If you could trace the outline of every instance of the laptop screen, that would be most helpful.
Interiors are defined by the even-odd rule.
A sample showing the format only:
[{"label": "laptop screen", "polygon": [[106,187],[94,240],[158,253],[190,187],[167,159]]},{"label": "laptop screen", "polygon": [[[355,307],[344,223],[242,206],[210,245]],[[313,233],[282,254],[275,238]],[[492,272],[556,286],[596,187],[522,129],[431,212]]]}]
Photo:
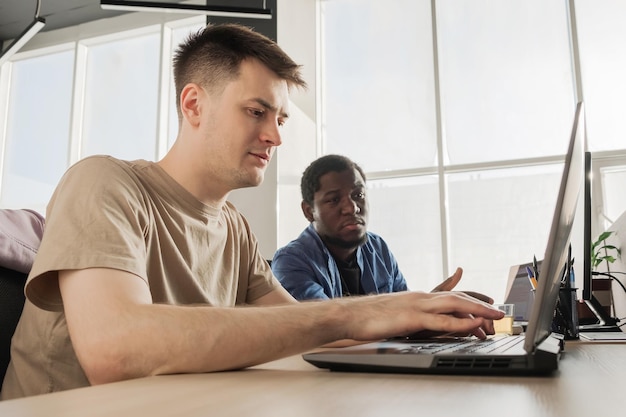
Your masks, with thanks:
[{"label": "laptop screen", "polygon": [[[529,319],[530,314],[535,297],[531,290],[532,288],[528,275],[528,268],[533,268],[533,262],[519,265],[514,265],[510,267],[504,301],[505,304],[514,304],[514,321],[522,323],[527,323]],[[541,268],[542,261],[540,259],[537,263],[538,268]]]},{"label": "laptop screen", "polygon": [[584,173],[584,155],[586,134],[585,130],[584,107],[583,102],[578,102],[576,109],[575,116],[568,149],[565,159],[564,168],[545,254],[539,274],[535,300],[529,319],[524,348],[529,352],[550,334],[551,326],[560,287],[560,280],[567,261],[569,244],[578,198],[583,185]]}]

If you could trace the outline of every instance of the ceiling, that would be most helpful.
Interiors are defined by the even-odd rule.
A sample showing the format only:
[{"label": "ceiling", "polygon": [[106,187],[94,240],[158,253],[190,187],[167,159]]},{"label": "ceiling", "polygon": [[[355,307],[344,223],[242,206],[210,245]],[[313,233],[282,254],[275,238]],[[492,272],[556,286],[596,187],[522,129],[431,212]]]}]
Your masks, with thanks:
[{"label": "ceiling", "polygon": [[[83,24],[92,21],[108,18],[125,14],[130,12],[103,10],[100,5],[100,0],[39,0],[0,0],[0,56],[4,52],[9,40],[13,40],[21,35],[23,31],[31,25],[37,13],[38,4],[40,5],[39,16],[45,20],[45,25],[40,32],[45,32]],[[256,30],[273,39],[277,38],[276,16],[277,0],[147,0],[143,0],[147,3],[185,3],[190,5],[205,6],[256,8],[267,8],[273,11],[272,20],[246,18],[242,19],[229,17],[210,17],[211,23],[244,23],[251,26]]]},{"label": "ceiling", "polygon": [[[40,11],[39,16],[46,20],[46,24],[42,30],[42,32],[73,26],[95,20],[117,16],[129,12],[102,10],[100,6],[100,0],[40,0]],[[0,0],[0,45],[5,41],[16,38],[29,26],[34,19],[38,4],[38,0]],[[177,3],[182,2],[199,5],[225,5],[247,7],[260,7],[266,1],[254,0],[240,0],[236,1],[214,0],[152,0],[153,3],[159,2],[164,3]],[[276,7],[276,1],[269,0],[267,3],[268,7]],[[221,18],[215,18],[216,22]]]},{"label": "ceiling", "polygon": [[[40,14],[46,21],[46,25],[41,31],[47,31],[80,24],[90,21],[120,15],[124,12],[105,10],[100,9],[100,0],[41,0]],[[37,0],[0,0],[0,42],[17,37],[34,19],[37,7]]]},{"label": "ceiling", "polygon": [[[117,16],[128,12],[104,10],[100,7],[100,0],[40,0],[40,9],[39,16],[46,20],[46,24],[42,30],[42,32],[73,26],[95,20]],[[0,43],[7,40],[16,38],[29,26],[34,19],[38,4],[38,0],[0,0]],[[226,5],[254,7],[259,7],[260,1],[240,0],[236,1],[212,0],[185,0],[154,0],[150,2],[173,3],[185,2],[191,4]]]}]

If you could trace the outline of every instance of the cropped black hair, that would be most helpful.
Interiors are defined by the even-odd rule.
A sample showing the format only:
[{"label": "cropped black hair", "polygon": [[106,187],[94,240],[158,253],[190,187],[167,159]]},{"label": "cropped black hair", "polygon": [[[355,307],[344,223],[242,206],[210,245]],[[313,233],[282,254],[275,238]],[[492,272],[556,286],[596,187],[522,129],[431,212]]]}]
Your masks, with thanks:
[{"label": "cropped black hair", "polygon": [[305,170],[301,179],[301,192],[303,201],[312,206],[313,205],[314,195],[320,188],[320,177],[329,172],[341,172],[347,170],[356,169],[366,182],[365,174],[360,166],[348,158],[342,155],[330,154],[321,157],[312,162]]}]

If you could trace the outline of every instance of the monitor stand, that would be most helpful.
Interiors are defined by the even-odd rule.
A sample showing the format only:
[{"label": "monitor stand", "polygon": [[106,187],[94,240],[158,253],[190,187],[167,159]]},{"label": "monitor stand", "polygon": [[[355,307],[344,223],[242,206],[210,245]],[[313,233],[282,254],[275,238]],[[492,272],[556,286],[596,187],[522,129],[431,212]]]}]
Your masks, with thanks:
[{"label": "monitor stand", "polygon": [[584,300],[587,305],[597,319],[597,322],[588,324],[579,324],[579,332],[597,332],[606,331],[610,332],[615,331],[621,331],[617,324],[617,320],[606,313],[606,311],[593,294],[590,300]]}]

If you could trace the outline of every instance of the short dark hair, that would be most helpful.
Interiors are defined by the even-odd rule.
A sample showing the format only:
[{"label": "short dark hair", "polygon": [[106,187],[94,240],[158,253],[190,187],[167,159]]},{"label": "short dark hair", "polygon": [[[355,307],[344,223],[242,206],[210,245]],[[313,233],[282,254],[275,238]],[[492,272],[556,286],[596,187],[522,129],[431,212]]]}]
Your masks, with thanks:
[{"label": "short dark hair", "polygon": [[330,154],[321,157],[312,162],[305,170],[301,179],[301,192],[303,201],[311,206],[313,205],[314,195],[320,188],[320,177],[329,172],[341,172],[352,169],[356,169],[366,182],[366,177],[364,172],[360,166],[345,156],[340,155]]},{"label": "short dark hair", "polygon": [[248,59],[257,59],[279,77],[287,82],[289,88],[295,86],[306,89],[306,83],[302,77],[300,71],[301,66],[297,64],[271,39],[245,26],[234,24],[210,24],[205,27],[191,34],[180,44],[175,52],[173,60],[173,67],[176,95],[176,105],[180,122],[182,116],[180,106],[180,97],[183,87],[190,83],[196,83],[211,91],[216,91],[224,86],[226,82],[238,78],[241,61]]}]

